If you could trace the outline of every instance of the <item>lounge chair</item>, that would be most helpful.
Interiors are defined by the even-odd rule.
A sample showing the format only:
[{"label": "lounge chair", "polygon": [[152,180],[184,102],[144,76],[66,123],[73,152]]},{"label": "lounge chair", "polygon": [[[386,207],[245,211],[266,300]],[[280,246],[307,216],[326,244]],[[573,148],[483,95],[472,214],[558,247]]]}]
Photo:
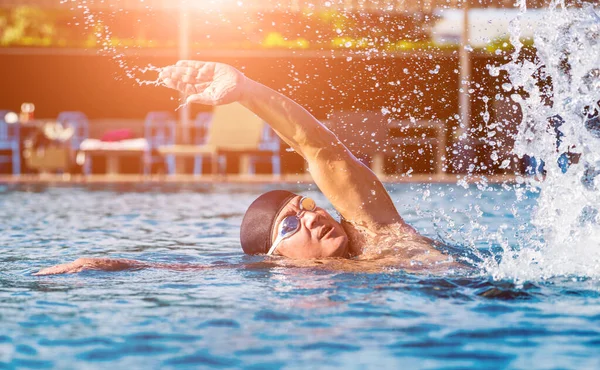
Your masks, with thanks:
[{"label": "lounge chair", "polygon": [[19,123],[7,123],[5,119],[6,115],[13,112],[6,110],[0,110],[0,152],[10,151],[11,153],[7,155],[0,153],[0,164],[5,163],[12,163],[12,173],[15,175],[19,175],[21,170],[20,136]]},{"label": "lounge chair", "polygon": [[[201,112],[197,114],[195,121],[194,119],[190,140],[191,144],[197,147],[206,145],[209,137],[209,130],[211,123],[213,114],[209,112]],[[194,160],[193,175],[201,175],[203,171],[203,162],[204,154],[194,155]],[[219,164],[218,162],[219,167],[224,167],[224,157],[218,158]]]},{"label": "lounge chair", "polygon": [[[73,131],[68,134],[72,134],[69,141],[71,149],[74,153],[80,149],[81,143],[89,137],[89,124],[88,119],[84,113],[77,111],[65,111],[58,114],[57,122],[66,130]],[[88,156],[84,162],[83,168],[83,172],[85,175],[89,175],[91,171],[91,160]]]},{"label": "lounge chair", "polygon": [[270,162],[273,174],[278,176],[281,175],[281,158],[279,154],[281,143],[279,138],[269,125],[264,124],[259,145],[259,150],[264,151],[267,153],[273,153],[269,156],[263,156],[257,155],[249,157],[249,173],[253,175],[256,171],[256,165],[262,162]]},{"label": "lounge chair", "polygon": [[146,117],[144,129],[145,135],[148,145],[147,149],[144,155],[144,174],[147,175],[151,173],[152,165],[158,162],[165,163],[167,171],[170,175],[175,173],[175,156],[171,154],[163,154],[158,152],[159,148],[165,146],[171,146],[175,144],[176,126],[176,120],[171,112],[158,111],[156,112],[149,112]]},{"label": "lounge chair", "polygon": [[[205,144],[199,145],[164,145],[159,148],[159,152],[165,155],[190,156],[197,158],[208,155],[212,161],[212,172],[216,173],[224,171],[225,154],[240,154],[240,173],[246,173],[253,174],[256,163],[263,158],[268,158],[273,165],[273,169],[276,174],[280,173],[279,152],[279,142],[270,137],[268,143],[263,140],[266,125],[260,118],[238,103],[216,107],[211,117],[210,122],[206,123],[208,130]],[[201,173],[195,168],[195,174]]]}]

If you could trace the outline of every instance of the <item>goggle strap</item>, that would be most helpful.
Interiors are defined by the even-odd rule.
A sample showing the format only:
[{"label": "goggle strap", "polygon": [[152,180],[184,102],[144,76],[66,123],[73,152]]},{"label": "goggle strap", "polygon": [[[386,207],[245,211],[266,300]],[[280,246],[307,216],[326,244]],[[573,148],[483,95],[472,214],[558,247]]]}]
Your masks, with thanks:
[{"label": "goggle strap", "polygon": [[267,253],[269,256],[275,251],[277,247],[281,242],[284,238],[283,236],[278,235],[275,241]]}]

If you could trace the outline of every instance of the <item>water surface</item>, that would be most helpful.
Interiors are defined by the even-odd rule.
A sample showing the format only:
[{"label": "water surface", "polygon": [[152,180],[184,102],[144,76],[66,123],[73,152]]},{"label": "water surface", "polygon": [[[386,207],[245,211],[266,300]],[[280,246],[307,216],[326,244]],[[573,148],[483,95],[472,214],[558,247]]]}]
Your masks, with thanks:
[{"label": "water surface", "polygon": [[[379,274],[341,273],[303,269],[267,268],[238,268],[185,272],[154,270],[115,272],[86,272],[74,275],[35,277],[30,274],[40,268],[82,257],[123,257],[147,261],[216,264],[261,261],[261,257],[245,257],[241,252],[237,232],[245,209],[258,194],[272,187],[142,185],[126,187],[0,187],[0,368],[242,368],[456,368],[469,367],[500,368],[600,368],[600,283],[594,277],[572,276],[522,281],[506,278],[497,281],[482,267],[470,276],[441,276],[413,275],[394,270]],[[475,257],[468,244],[476,245],[485,259],[501,246],[500,239],[517,249],[531,230],[526,217],[537,196],[531,194],[512,211],[516,193],[498,187],[490,191],[443,185],[396,185],[388,188],[406,220],[430,237],[441,236],[455,243],[456,256]],[[327,204],[321,194],[302,187],[288,187],[315,198],[319,204]]]}]

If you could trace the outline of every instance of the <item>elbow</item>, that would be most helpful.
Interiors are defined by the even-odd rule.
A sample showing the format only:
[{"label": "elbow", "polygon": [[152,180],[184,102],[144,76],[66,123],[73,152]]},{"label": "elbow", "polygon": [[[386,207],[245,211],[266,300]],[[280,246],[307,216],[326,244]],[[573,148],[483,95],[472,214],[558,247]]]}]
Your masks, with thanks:
[{"label": "elbow", "polygon": [[309,130],[303,130],[295,135],[294,142],[297,143],[297,147],[292,146],[292,148],[303,156],[306,160],[310,160],[312,157],[316,157],[320,153],[325,152],[329,153],[346,152],[347,150],[334,133],[322,125]]}]

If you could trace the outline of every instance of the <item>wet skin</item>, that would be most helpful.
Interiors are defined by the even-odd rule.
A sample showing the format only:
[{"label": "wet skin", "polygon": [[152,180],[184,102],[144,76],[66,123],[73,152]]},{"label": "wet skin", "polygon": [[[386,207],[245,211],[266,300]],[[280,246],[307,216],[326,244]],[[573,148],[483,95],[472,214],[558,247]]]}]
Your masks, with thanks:
[{"label": "wet skin", "polygon": [[[301,227],[298,232],[280,244],[275,253],[288,258],[296,265],[304,261],[313,267],[316,260],[332,257],[353,257],[370,259],[369,263],[347,259],[333,258],[319,264],[342,270],[367,269],[394,266],[411,270],[415,264],[420,269],[436,269],[441,262],[447,267],[452,265],[447,256],[436,250],[429,239],[421,236],[403,220],[382,183],[372,171],[352,155],[336,136],[305,109],[289,98],[245,76],[235,68],[221,63],[194,61],[179,61],[176,65],[163,68],[159,76],[163,85],[186,94],[188,103],[194,102],[209,105],[219,105],[238,102],[257,115],[271,126],[283,141],[306,160],[313,180],[344,220],[344,227],[321,208],[301,214]],[[87,269],[116,271],[125,269],[150,267],[180,269],[206,269],[206,266],[184,266],[169,264],[150,264],[127,260],[93,259],[80,259],[72,263],[60,265],[40,271],[39,275],[77,272]],[[286,215],[298,213],[298,197],[292,199],[277,219],[277,225]],[[389,253],[368,253],[374,246]],[[277,231],[275,227],[273,242]]]},{"label": "wet skin", "polygon": [[283,240],[278,246],[274,254],[293,259],[310,259],[334,257],[348,257],[348,237],[341,224],[334,219],[328,212],[323,209],[318,207],[313,211],[300,211],[299,204],[301,196],[296,196],[289,201],[279,214],[274,224],[275,225],[272,237],[272,242],[276,240],[278,227],[285,217],[292,215],[296,215],[300,212],[300,229],[291,236]]}]

